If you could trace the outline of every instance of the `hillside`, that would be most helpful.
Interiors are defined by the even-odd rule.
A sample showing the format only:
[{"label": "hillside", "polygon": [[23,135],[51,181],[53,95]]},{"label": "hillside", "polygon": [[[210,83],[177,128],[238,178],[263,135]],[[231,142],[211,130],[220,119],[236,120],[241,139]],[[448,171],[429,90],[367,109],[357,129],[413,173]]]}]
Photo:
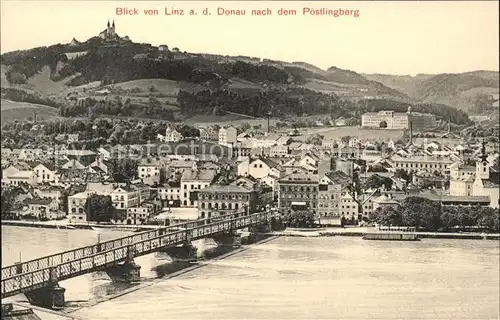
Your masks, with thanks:
[{"label": "hillside", "polygon": [[[368,79],[382,83],[386,86],[400,91],[405,93],[416,101],[423,102],[444,104],[473,113],[497,113],[499,110],[492,107],[488,108],[488,102],[483,100],[487,100],[488,96],[499,93],[499,73],[491,71],[475,71],[466,73],[454,74],[418,75],[414,77],[410,76],[400,76],[377,74],[363,74]],[[490,106],[493,101],[489,102]]]},{"label": "hillside", "polygon": [[[406,109],[411,101],[410,96],[394,88],[350,70],[345,70],[334,66],[325,70],[304,62],[287,62],[241,56],[233,57],[165,50],[150,45],[127,42],[110,42],[94,37],[85,42],[79,42],[73,39],[70,43],[6,53],[1,56],[3,88],[12,88],[29,92],[29,100],[17,91],[10,91],[10,100],[34,102],[58,107],[62,116],[82,116],[93,112],[114,116],[133,116],[154,117],[160,115],[162,119],[182,121],[199,114],[221,116],[229,112],[264,118],[270,111],[276,117],[299,117],[316,114],[329,114],[332,118],[345,117],[360,117],[363,112],[388,109],[397,111]],[[469,122],[467,116],[446,106],[434,104],[416,108],[436,114],[441,120],[451,118],[461,124]],[[368,107],[367,100],[379,101]]]}]

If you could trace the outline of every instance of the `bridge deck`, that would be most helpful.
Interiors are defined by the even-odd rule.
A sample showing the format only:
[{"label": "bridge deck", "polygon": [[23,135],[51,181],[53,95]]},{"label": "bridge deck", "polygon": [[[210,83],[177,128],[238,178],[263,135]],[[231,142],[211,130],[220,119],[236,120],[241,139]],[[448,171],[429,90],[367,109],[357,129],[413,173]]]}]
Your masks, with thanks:
[{"label": "bridge deck", "polygon": [[28,292],[49,285],[54,276],[60,281],[91,272],[97,271],[126,260],[131,249],[134,257],[145,255],[159,250],[166,247],[172,246],[218,234],[224,232],[243,228],[270,220],[273,214],[268,211],[254,214],[243,216],[235,214],[224,217],[224,220],[210,223],[205,219],[157,229],[119,238],[94,245],[75,249],[10,266],[2,268],[1,293],[1,299],[21,293]]}]

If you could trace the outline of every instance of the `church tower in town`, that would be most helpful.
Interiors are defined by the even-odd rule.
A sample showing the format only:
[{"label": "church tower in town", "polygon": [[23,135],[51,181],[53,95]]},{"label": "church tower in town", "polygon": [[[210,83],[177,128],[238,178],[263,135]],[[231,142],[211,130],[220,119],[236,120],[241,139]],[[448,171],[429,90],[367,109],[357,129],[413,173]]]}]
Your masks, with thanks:
[{"label": "church tower in town", "polygon": [[476,164],[476,178],[485,179],[489,179],[489,171],[490,166],[488,161],[487,159],[486,148],[486,144],[484,140],[485,139],[483,139],[481,151],[481,154],[477,163]]}]

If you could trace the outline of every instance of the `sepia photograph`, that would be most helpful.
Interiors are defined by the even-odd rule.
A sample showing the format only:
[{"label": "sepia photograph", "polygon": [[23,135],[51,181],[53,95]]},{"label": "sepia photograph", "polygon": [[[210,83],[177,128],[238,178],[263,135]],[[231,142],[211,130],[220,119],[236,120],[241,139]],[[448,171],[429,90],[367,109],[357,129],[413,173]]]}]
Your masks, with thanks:
[{"label": "sepia photograph", "polygon": [[500,320],[499,1],[166,1],[0,0],[1,154],[1,319],[16,320],[441,320]]}]

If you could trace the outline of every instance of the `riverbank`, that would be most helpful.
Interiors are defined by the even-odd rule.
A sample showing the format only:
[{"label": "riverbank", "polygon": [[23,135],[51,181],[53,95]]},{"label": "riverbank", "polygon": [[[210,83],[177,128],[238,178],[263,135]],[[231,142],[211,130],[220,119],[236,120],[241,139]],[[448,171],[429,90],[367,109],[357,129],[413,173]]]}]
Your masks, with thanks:
[{"label": "riverbank", "polygon": [[[66,220],[54,221],[34,221],[12,220],[1,220],[2,226],[12,226],[57,229],[77,230],[78,229],[95,230],[104,229],[112,231],[121,231],[140,232],[158,228],[160,226],[144,225],[107,225],[87,223],[70,223]],[[362,227],[334,228],[328,227],[326,228],[313,228],[309,229],[303,228],[288,228],[283,231],[278,231],[267,233],[265,235],[274,236],[303,237],[331,237],[340,236],[363,237],[368,233],[376,230],[372,228]],[[434,232],[416,232],[419,238],[452,239],[475,240],[500,240],[500,234],[496,233],[456,233]]]},{"label": "riverbank", "polygon": [[97,230],[101,229],[121,231],[127,231],[136,232],[145,231],[153,229],[158,228],[158,226],[146,225],[108,225],[89,223],[70,223],[66,220],[40,221],[12,220],[2,220],[1,223],[2,226],[13,226],[22,227],[41,228],[54,229],[77,230]]},{"label": "riverbank", "polygon": [[[307,229],[301,229],[289,228],[283,231],[277,231],[269,233],[269,235],[295,237],[332,237],[339,236],[362,237],[369,233],[375,232],[375,228],[358,227],[354,228],[329,228]],[[481,233],[455,233],[433,232],[415,232],[418,236],[418,238],[451,239],[474,240],[500,240],[500,234],[496,233],[495,234]]]}]

